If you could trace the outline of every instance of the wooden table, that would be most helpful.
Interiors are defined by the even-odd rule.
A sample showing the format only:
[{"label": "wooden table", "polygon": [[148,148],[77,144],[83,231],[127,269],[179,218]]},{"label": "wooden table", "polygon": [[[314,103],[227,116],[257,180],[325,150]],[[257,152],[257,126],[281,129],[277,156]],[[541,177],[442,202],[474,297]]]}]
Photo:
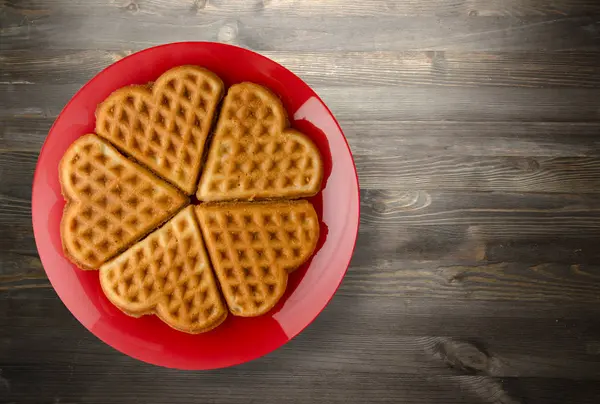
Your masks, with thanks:
[{"label": "wooden table", "polygon": [[[361,0],[238,0],[0,0],[0,403],[377,403],[432,403],[571,404],[600,402],[600,24],[600,3],[596,0]],[[31,182],[38,152],[54,119],[71,96],[102,68],[137,50],[163,43],[184,40],[222,41],[253,49],[288,67],[315,88],[339,119],[353,150],[360,175],[362,218],[357,250],[344,283],[332,302],[309,328],[289,344],[266,357],[238,367],[210,372],[183,372],[151,366],[122,355],[98,340],[73,318],[50,287],[37,254],[30,221]]]}]

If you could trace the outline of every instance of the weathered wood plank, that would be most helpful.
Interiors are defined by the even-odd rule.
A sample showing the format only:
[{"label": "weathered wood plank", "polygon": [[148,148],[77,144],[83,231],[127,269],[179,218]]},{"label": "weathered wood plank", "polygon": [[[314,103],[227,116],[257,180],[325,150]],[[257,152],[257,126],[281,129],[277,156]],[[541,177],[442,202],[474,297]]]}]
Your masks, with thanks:
[{"label": "weathered wood plank", "polygon": [[[560,236],[550,237],[543,235],[509,239],[505,236],[497,238],[487,237],[484,242],[476,238],[465,237],[458,243],[448,242],[446,234],[431,227],[410,227],[403,230],[377,232],[368,230],[363,224],[352,262],[353,266],[368,268],[374,265],[389,265],[398,259],[429,262],[432,268],[438,260],[440,266],[473,266],[498,263],[520,263],[523,271],[534,265],[553,263],[567,269],[576,264],[586,268],[597,265],[600,260],[600,253],[597,248],[599,240],[597,236],[582,238],[564,237]],[[7,261],[2,268],[17,277],[37,271],[34,279],[23,282],[18,281],[3,286],[6,290],[18,287],[27,287],[48,286],[41,271],[34,240],[30,225],[23,224],[15,227],[11,234],[0,238],[0,246]],[[386,240],[385,237],[395,237],[399,240]]]},{"label": "weathered wood plank", "polygon": [[[439,221],[420,224],[407,212],[407,217],[388,220],[383,212],[387,209],[394,209],[363,191],[363,221],[353,262],[354,266],[369,268],[375,265],[385,266],[400,260],[428,261],[433,267],[438,259],[441,266],[463,265],[468,266],[483,265],[487,263],[510,262],[524,263],[521,268],[525,271],[534,264],[563,263],[563,268],[568,268],[572,265],[596,265],[600,260],[600,253],[597,248],[599,240],[596,215],[588,214],[590,224],[578,219],[571,224],[567,224],[576,203],[563,203],[566,212],[561,212],[560,204],[537,205],[528,200],[533,194],[514,199],[514,203],[520,203],[537,212],[531,220],[525,212],[511,216],[507,203],[487,204],[474,204],[467,201],[480,199],[481,195],[465,194],[461,200],[460,195],[433,195],[435,209],[429,207],[429,217],[441,216]],[[2,272],[17,276],[30,273],[33,267],[40,271],[40,266],[34,258],[37,254],[29,219],[28,200],[17,203],[23,209],[11,209],[9,214],[3,215],[0,221],[2,227],[12,229],[9,233],[0,233],[0,247],[7,261]],[[555,214],[562,225],[555,228],[548,218]],[[461,224],[447,224],[450,217],[460,218]],[[489,194],[488,201],[504,198],[499,194]],[[500,228],[503,219],[508,221],[506,227]],[[487,209],[488,213],[487,219],[480,214]],[[2,211],[9,211],[4,205]]]},{"label": "weathered wood plank", "polygon": [[[524,300],[547,298],[543,293],[532,296],[527,296],[527,288],[539,281],[549,286],[548,299],[574,300],[572,290],[567,286],[589,288],[590,293],[576,292],[582,301],[594,301],[599,294],[594,279],[599,270],[594,266],[600,261],[596,247],[600,236],[600,210],[596,195],[471,193],[411,191],[403,192],[364,190],[362,194],[362,221],[359,239],[353,262],[354,272],[359,278],[373,269],[399,278],[397,283],[389,282],[388,294],[395,290],[400,294],[415,289],[413,284],[399,285],[406,274],[423,270],[425,278],[437,278],[441,285],[440,293],[445,293],[447,286],[456,300],[480,292],[492,299],[501,299],[504,292],[513,288],[515,295]],[[12,253],[11,263],[0,274],[6,276],[0,285],[6,288],[21,286],[20,280],[43,279],[28,221],[29,212],[26,200],[6,198],[0,200],[0,210],[7,213],[0,216],[0,224],[13,230],[0,236],[0,244],[5,254]],[[357,294],[380,293],[376,288],[362,287],[360,279],[346,292]],[[459,280],[466,278],[484,281],[489,278],[492,283],[491,290],[485,290],[476,282],[465,287]],[[522,273],[524,290],[520,291],[518,285],[511,285],[515,273]],[[489,273],[496,273],[503,281],[492,279]]]},{"label": "weathered wood plank", "polygon": [[600,93],[597,89],[551,89],[495,88],[437,88],[433,89],[424,87],[328,87],[314,86],[315,90],[324,100],[340,120],[361,118],[362,120],[427,121],[545,121],[552,122],[569,121],[596,121],[600,119],[600,114],[596,102]]},{"label": "weathered wood plank", "polygon": [[598,204],[596,195],[559,194],[555,195],[501,193],[421,191],[384,191],[363,189],[361,196],[361,230],[352,264],[367,267],[375,262],[392,263],[399,259],[429,261],[433,266],[435,261],[460,265],[477,265],[482,263],[513,262],[532,263],[597,264],[600,260],[600,253],[597,248],[600,237]]},{"label": "weathered wood plank", "polygon": [[221,41],[260,51],[286,50],[291,51],[401,51],[413,50],[460,51],[483,51],[576,50],[599,50],[600,30],[596,29],[600,16],[595,14],[572,17],[468,17],[409,17],[382,15],[378,16],[307,16],[295,14],[259,14],[246,15],[233,12],[222,15],[194,13],[167,19],[161,16],[132,12],[116,8],[99,15],[86,9],[85,14],[54,13],[50,12],[28,16],[15,8],[8,8],[3,17],[0,50],[25,49],[128,49],[181,41]]},{"label": "weathered wood plank", "polygon": [[[383,263],[392,262],[399,257],[408,260],[424,260],[432,263],[439,260],[445,265],[470,265],[488,262],[493,263],[506,262],[535,263],[551,263],[595,265],[600,261],[600,253],[597,248],[599,240],[597,235],[581,238],[558,235],[552,236],[542,233],[521,238],[518,233],[512,237],[508,235],[482,238],[469,232],[469,226],[457,227],[412,226],[372,230],[364,224],[361,231],[353,259],[353,264],[367,267],[381,259]],[[585,230],[582,234],[587,234],[590,230]],[[524,265],[522,269],[526,270],[528,266]]]},{"label": "weathered wood plank", "polygon": [[556,0],[541,3],[534,0],[502,0],[498,1],[476,0],[429,0],[423,1],[413,0],[394,2],[383,0],[363,0],[359,2],[348,2],[344,0],[329,0],[325,2],[317,0],[300,1],[294,0],[280,0],[276,1],[262,0],[152,0],[98,1],[90,3],[84,0],[55,0],[49,3],[42,0],[6,1],[6,6],[19,10],[27,15],[35,16],[57,10],[65,10],[71,13],[86,14],[91,11],[98,14],[118,10],[124,13],[145,14],[165,16],[174,16],[194,14],[223,15],[230,15],[234,13],[240,15],[264,15],[347,16],[414,16],[419,15],[442,16],[466,15],[471,16],[535,16],[546,15],[550,16],[583,15],[600,12],[600,6],[593,0]]},{"label": "weathered wood plank", "polygon": [[[535,344],[539,339],[541,346],[551,344],[555,338],[557,343],[564,344],[575,332],[581,343],[563,349],[567,351],[580,352],[576,355],[599,354],[593,348],[598,339],[598,326],[595,321],[600,311],[598,305],[578,305],[573,301],[555,302],[554,310],[548,310],[549,302],[531,300],[525,301],[483,301],[472,302],[464,299],[452,300],[445,298],[430,298],[425,294],[412,293],[403,296],[383,295],[351,295],[346,292],[345,282],[326,309],[317,318],[313,326],[307,328],[307,337],[303,337],[304,332],[297,337],[310,340],[312,333],[334,339],[336,334],[364,335],[364,329],[351,324],[369,324],[369,318],[381,328],[377,330],[383,336],[444,336],[462,340],[474,339],[483,342],[495,337],[506,342],[509,349],[509,341],[522,340],[522,344]],[[70,335],[77,339],[83,327],[62,304],[50,286],[42,288],[25,288],[2,291],[2,313],[11,313],[0,318],[0,323],[6,331],[9,326],[20,328],[27,326],[40,332],[31,334],[31,338],[48,331],[48,338],[54,337],[52,333]],[[352,267],[348,275],[352,276]],[[66,345],[61,349],[70,349]],[[533,348],[539,352],[542,348]],[[52,355],[61,355],[58,351]]]},{"label": "weathered wood plank", "polygon": [[[424,299],[432,299],[447,300],[450,307],[465,310],[467,305],[475,302],[492,304],[498,302],[517,304],[533,303],[534,307],[550,309],[557,304],[563,304],[569,307],[597,306],[600,301],[600,267],[591,265],[543,263],[538,264],[506,263],[491,264],[484,262],[474,265],[457,265],[451,263],[452,258],[435,261],[409,261],[397,257],[392,259],[378,258],[352,265],[339,295],[350,297],[376,297],[408,299],[414,304]],[[7,253],[5,262],[0,269],[0,292],[50,287],[39,261],[36,257],[27,257],[20,254]],[[10,260],[11,254],[14,258],[12,266]]]},{"label": "weathered wood plank", "polygon": [[[382,189],[398,191],[433,191],[440,190],[463,191],[510,192],[597,193],[600,188],[600,159],[593,157],[555,157],[545,158],[474,156],[447,156],[415,157],[399,153],[395,155],[373,157],[355,156],[362,189]],[[6,172],[14,174],[3,180],[3,191],[12,198],[28,199],[31,191],[30,186],[37,158],[34,152],[0,152],[0,173]]]},{"label": "weathered wood plank", "polygon": [[[546,234],[550,237],[558,235],[577,237],[587,237],[600,230],[600,206],[597,195],[587,194],[559,194],[561,195],[475,192],[442,192],[438,191],[399,191],[364,190],[361,195],[361,207],[365,208],[361,215],[361,220],[371,229],[378,231],[387,227],[394,228],[409,226],[427,227],[460,226],[470,227],[470,231],[483,238],[487,236],[501,237],[505,233],[510,239],[518,234],[524,237]],[[580,231],[585,228],[591,231],[582,236]],[[527,228],[532,224],[531,233]]]},{"label": "weathered wood plank", "polygon": [[600,161],[592,157],[555,157],[551,158],[447,156],[414,157],[400,153],[396,156],[370,157],[355,156],[362,188],[367,189],[412,190],[460,190],[498,192],[561,192],[568,193],[597,192],[600,188]]},{"label": "weathered wood plank", "polygon": [[[514,241],[509,241],[502,236],[483,239],[468,235],[462,235],[457,242],[448,241],[449,234],[461,234],[459,228],[446,228],[440,231],[424,227],[408,227],[395,230],[382,230],[381,237],[399,237],[398,240],[383,241],[376,238],[376,232],[368,230],[361,232],[357,245],[358,252],[353,257],[353,265],[367,268],[371,265],[389,266],[399,259],[421,262],[434,266],[436,261],[440,261],[440,266],[474,266],[495,263],[515,262],[523,264],[518,268],[524,271],[537,264],[555,263],[569,269],[571,265],[597,265],[599,254],[595,249],[599,241],[597,235],[588,240],[569,237],[550,237],[543,235],[522,238],[514,237]],[[371,254],[361,250],[370,248]]]},{"label": "weathered wood plank", "polygon": [[[516,122],[496,122],[492,124],[488,122],[405,122],[359,121],[343,120],[342,126],[354,154],[366,158],[400,154],[412,156],[433,155],[479,156],[550,157],[593,156],[600,152],[600,141],[597,136],[600,131],[600,123]],[[15,134],[20,133],[19,125],[13,129]],[[47,124],[40,124],[42,133]],[[0,138],[3,130],[0,125]]]},{"label": "weathered wood plank", "polygon": [[515,303],[525,301],[546,302],[550,307],[553,303],[568,302],[583,305],[587,303],[594,305],[600,304],[600,267],[594,266],[556,264],[550,263],[546,264],[528,265],[513,263],[470,265],[446,265],[441,262],[423,261],[419,262],[399,260],[395,261],[374,259],[371,265],[352,266],[350,275],[345,281],[343,292],[349,296],[369,295],[374,296],[380,295],[406,298],[427,296],[433,298],[476,302],[483,301],[510,301]]},{"label": "weathered wood plank", "polygon": [[[419,304],[425,297],[407,296],[403,298],[346,296],[339,295],[312,326],[290,344],[271,355],[240,367],[251,372],[276,371],[283,375],[300,371],[317,374],[324,372],[368,372],[372,374],[392,374],[403,378],[412,375],[441,376],[472,374],[500,377],[521,377],[540,376],[600,380],[600,365],[595,361],[598,348],[597,327],[590,326],[589,319],[562,318],[559,309],[553,318],[540,317],[498,316],[498,311],[482,310],[491,307],[502,309],[503,305],[493,306],[471,302],[472,310],[467,309],[467,304],[442,307],[445,300],[433,298],[426,304]],[[112,373],[117,367],[128,373],[161,372],[161,370],[144,365],[113,351],[84,330],[48,289],[12,291],[8,298],[0,301],[0,311],[9,314],[0,321],[0,341],[8,341],[2,348],[18,354],[20,367],[35,367],[43,361],[45,369],[51,363],[54,371],[61,373],[78,364],[94,363],[94,372]],[[366,337],[364,328],[353,326],[360,321],[368,321],[372,332]],[[19,339],[5,340],[6,335],[24,335]],[[90,371],[82,371],[80,377],[86,378]],[[505,304],[504,314],[511,313]],[[525,307],[524,313],[534,314]],[[124,384],[132,382],[124,378]]]},{"label": "weathered wood plank", "polygon": [[[346,372],[338,370],[320,373],[308,372],[301,369],[284,374],[274,370],[252,370],[242,369],[217,372],[180,372],[149,368],[117,368],[115,363],[101,378],[99,373],[85,369],[84,365],[77,363],[70,367],[53,365],[37,366],[8,366],[5,371],[14,382],[9,383],[17,393],[10,395],[16,402],[35,403],[40,395],[37,389],[32,389],[29,383],[33,381],[44,390],[43,396],[61,402],[125,402],[162,403],[166,400],[172,403],[188,403],[196,397],[211,397],[210,402],[217,404],[240,402],[250,399],[264,403],[294,403],[311,402],[346,403],[350,401],[376,403],[389,403],[393,396],[393,401],[426,404],[434,402],[443,402],[447,404],[517,403],[562,404],[595,404],[600,390],[595,382],[589,381],[553,380],[537,378],[513,379],[492,378],[481,376],[458,376],[436,377],[412,376],[359,372]],[[160,377],[161,383],[153,383],[146,388],[141,387],[145,380]],[[54,376],[70,382],[64,387],[52,382]],[[270,380],[258,387],[252,379]],[[116,383],[116,387],[107,389],[103,383]],[[167,394],[163,382],[169,387]]]},{"label": "weathered wood plank", "polygon": [[[318,93],[340,121],[359,119],[363,121],[446,121],[505,122],[509,121],[538,122],[600,122],[600,110],[597,106],[600,89],[544,89],[493,87],[486,88],[414,87],[391,87],[379,86],[359,87],[313,86],[314,90]],[[54,85],[0,84],[0,92],[3,96],[0,100],[0,118],[21,117],[55,117],[82,85]]]},{"label": "weathered wood plank", "polygon": [[[584,246],[590,238],[598,236],[600,227],[596,196],[591,194],[598,191],[600,167],[597,157],[567,157],[545,158],[451,156],[424,157],[418,158],[399,155],[386,157],[370,157],[356,156],[363,190],[363,221],[367,226],[365,230],[368,242],[375,242],[386,232],[385,240],[392,240],[396,243],[386,250],[392,252],[403,243],[407,243],[404,249],[412,253],[422,251],[426,244],[415,250],[414,232],[417,227],[430,244],[435,234],[453,235],[451,239],[457,242],[464,238],[476,237],[493,243],[532,240],[548,242],[553,238],[581,239]],[[1,183],[4,196],[0,201],[0,219],[7,226],[11,226],[10,240],[4,238],[3,246],[12,250],[25,240],[30,239],[28,202],[31,190],[31,178],[36,162],[36,152],[1,152],[0,160]],[[532,194],[530,192],[548,192],[587,193],[591,195],[566,195],[548,196]],[[495,191],[490,194],[473,191]],[[524,196],[511,192],[526,192]]]},{"label": "weathered wood plank", "polygon": [[[600,131],[600,122],[585,123],[539,122],[496,122],[492,125],[486,122],[469,122],[369,121],[343,120],[342,126],[354,154],[366,157],[375,157],[400,153],[415,156],[421,155],[474,156],[565,157],[600,156],[600,140],[596,137]],[[0,151],[23,151],[38,152],[45,140],[54,118],[36,118],[16,117],[0,121]]]},{"label": "weathered wood plank", "polygon": [[[359,87],[377,85],[464,86],[577,87],[600,87],[600,53],[588,52],[537,52],[518,53],[496,52],[446,52],[442,51],[420,52],[304,52],[266,51],[261,53],[283,65],[314,85],[335,85]],[[6,51],[0,58],[0,82],[6,84],[83,84],[105,67],[138,49],[120,51],[100,50],[72,51],[44,51],[32,53],[25,51]]]}]

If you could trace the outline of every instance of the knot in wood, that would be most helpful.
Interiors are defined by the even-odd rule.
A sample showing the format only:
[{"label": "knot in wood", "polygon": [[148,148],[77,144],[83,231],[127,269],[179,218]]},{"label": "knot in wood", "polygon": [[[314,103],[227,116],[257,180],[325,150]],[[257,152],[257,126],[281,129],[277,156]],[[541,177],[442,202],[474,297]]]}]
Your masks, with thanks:
[{"label": "knot in wood", "polygon": [[219,30],[218,35],[218,41],[228,43],[234,42],[238,35],[238,27],[237,23],[230,23],[225,25]]},{"label": "knot in wood", "polygon": [[192,5],[192,10],[193,12],[197,12],[202,9],[206,7],[207,1],[208,0],[195,0]]},{"label": "knot in wood", "polygon": [[459,370],[468,374],[489,373],[490,366],[492,359],[483,349],[470,342],[461,341],[445,338],[440,338],[434,346],[434,355],[438,357],[444,361],[448,367]]},{"label": "knot in wood", "polygon": [[136,0],[132,0],[124,5],[122,8],[130,12],[135,12],[139,11],[139,5]]},{"label": "knot in wood", "polygon": [[516,157],[509,159],[513,166],[513,167],[526,172],[532,172],[540,170],[540,164],[536,159],[529,157]]}]

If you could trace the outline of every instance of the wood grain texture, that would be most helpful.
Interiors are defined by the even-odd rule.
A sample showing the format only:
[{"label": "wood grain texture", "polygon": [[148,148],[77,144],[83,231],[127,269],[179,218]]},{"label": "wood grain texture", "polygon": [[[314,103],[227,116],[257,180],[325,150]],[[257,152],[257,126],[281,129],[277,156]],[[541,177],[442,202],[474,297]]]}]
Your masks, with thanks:
[{"label": "wood grain texture", "polygon": [[375,16],[352,15],[348,16],[315,15],[256,12],[250,14],[238,12],[235,8],[219,13],[208,13],[201,9],[190,8],[174,16],[139,12],[139,3],[133,2],[125,7],[111,6],[96,12],[85,7],[70,9],[65,3],[58,13],[50,9],[30,10],[5,5],[2,18],[3,36],[9,40],[0,42],[0,50],[27,49],[127,49],[134,47],[146,47],[167,42],[198,40],[207,41],[222,41],[260,51],[284,49],[290,51],[404,51],[408,50],[471,51],[584,50],[597,51],[600,35],[597,14],[569,16],[471,16],[467,15],[446,17],[428,16],[397,16],[384,14]]},{"label": "wood grain texture", "polygon": [[[414,156],[400,154],[392,156],[370,157],[354,156],[361,171],[359,176],[362,189],[388,189],[397,191],[432,190],[466,191],[543,192],[570,193],[582,190],[587,193],[598,193],[600,182],[600,157],[556,157],[542,158],[522,157],[436,156]],[[19,198],[28,198],[36,160],[36,154],[32,152],[0,152],[0,169],[8,173],[10,169],[21,177],[6,178],[4,190]]]},{"label": "wood grain texture", "polygon": [[[502,317],[496,311],[473,309],[473,315],[466,319],[456,315],[457,305],[450,308],[438,308],[443,301],[439,299],[430,304],[419,304],[426,297],[409,296],[405,298],[348,296],[340,295],[314,324],[291,344],[258,361],[239,367],[259,372],[268,369],[284,375],[300,371],[315,373],[343,371],[379,374],[396,374],[403,378],[411,375],[438,376],[482,375],[494,377],[561,377],[568,373],[571,379],[599,380],[600,370],[594,352],[598,350],[597,328],[589,324],[589,318],[570,318]],[[119,368],[126,373],[128,368],[140,370],[138,363],[124,356],[114,357],[109,347],[98,344],[71,316],[61,303],[55,300],[51,289],[23,289],[10,292],[16,307],[10,307],[11,317],[3,320],[0,336],[23,332],[26,327],[33,328],[26,340],[9,340],[7,348],[19,353],[20,363],[29,367],[38,363],[40,355],[58,368],[69,367],[75,354],[82,365],[93,362],[97,372],[110,373]],[[63,330],[72,335],[78,346],[66,346],[61,340],[57,324],[63,324]],[[364,327],[356,327],[359,321],[366,321],[378,327],[378,333],[367,336]],[[524,303],[523,313],[533,315],[535,306]],[[34,308],[41,313],[32,320],[24,316]],[[451,358],[444,357],[443,351],[454,351]],[[551,361],[546,355],[548,349],[555,354]],[[503,307],[481,303],[482,308]],[[0,309],[9,310],[6,306],[0,304]],[[351,314],[347,309],[348,305],[354,309]],[[473,329],[482,330],[473,334]]]},{"label": "wood grain texture", "polygon": [[573,195],[559,194],[515,194],[466,192],[363,190],[362,195],[361,231],[353,263],[368,266],[376,259],[386,262],[399,256],[405,259],[430,261],[429,265],[439,262],[468,265],[501,262],[587,264],[597,263],[600,256],[596,251],[598,243],[597,212],[597,197],[592,194]]},{"label": "wood grain texture", "polygon": [[210,1],[200,0],[142,0],[99,2],[90,3],[84,0],[55,0],[49,3],[42,0],[5,0],[6,6],[21,11],[25,14],[42,15],[51,11],[63,11],[86,14],[90,11],[100,14],[116,10],[126,12],[168,16],[195,13],[226,15],[234,13],[249,15],[257,14],[278,16],[282,15],[369,16],[406,16],[423,15],[440,16],[449,15],[492,16],[534,16],[547,15],[551,16],[582,15],[600,12],[600,6],[593,0],[555,0],[543,3],[533,0],[502,0],[491,2],[483,0],[411,0],[398,2],[386,0],[365,0],[349,3],[343,0],[330,0],[326,2],[315,0],[298,1],[294,0],[214,0]]},{"label": "wood grain texture", "polygon": [[[326,403],[597,404],[600,396],[600,198],[600,3],[594,0],[405,0],[322,1],[273,0],[0,0],[0,403],[188,403],[193,402]],[[182,372],[149,366],[114,351],[85,330],[60,302],[47,279],[36,250],[30,219],[31,183],[38,153],[56,116],[75,92],[101,69],[138,50],[157,44],[185,40],[214,40],[251,48],[291,69],[315,89],[337,116],[354,153],[361,184],[361,228],[352,264],[335,298],[315,322],[292,342],[261,359],[234,368],[209,372]]]},{"label": "wood grain texture", "polygon": [[[600,122],[600,110],[597,105],[600,89],[508,88],[503,87],[481,88],[453,88],[443,87],[432,89],[424,87],[393,87],[379,86],[359,87],[313,86],[314,90],[319,94],[328,105],[334,105],[333,111],[338,119],[342,121],[355,119],[359,116],[362,120],[377,121],[482,121],[502,122],[511,121],[534,122]],[[64,106],[84,83],[71,85],[60,85],[50,84],[34,86],[25,84],[0,84],[0,93],[4,94],[0,101],[0,118],[19,117],[56,117]]]},{"label": "wood grain texture", "polygon": [[[508,86],[541,88],[556,87],[600,88],[600,57],[594,52],[493,52],[447,52],[443,51],[377,52],[310,52],[264,51],[259,52],[288,68],[313,85],[333,85],[359,87],[376,85],[477,87],[482,86]],[[122,50],[42,51],[32,54],[26,51],[5,51],[0,59],[0,82],[4,84],[80,84],[86,82],[100,70],[139,49]]]},{"label": "wood grain texture", "polygon": [[[473,156],[553,157],[600,157],[600,140],[596,137],[600,130],[600,122],[495,122],[492,126],[487,122],[419,121],[369,121],[343,120],[342,125],[354,154],[367,159],[401,154],[413,156],[434,155],[457,156],[469,155]],[[0,121],[0,141],[7,151],[15,151],[38,152],[54,120],[54,117],[13,117]]]},{"label": "wood grain texture", "polygon": [[[417,157],[398,155],[370,159],[364,162],[359,155],[356,160],[365,167],[360,176],[362,187],[379,189],[387,185],[390,189],[405,190],[433,190],[437,189],[452,190],[527,192],[597,192],[600,181],[598,174],[600,160],[588,157],[529,158],[525,157],[479,157],[471,156],[455,157],[435,156]],[[390,177],[393,177],[393,185],[390,185]]]}]

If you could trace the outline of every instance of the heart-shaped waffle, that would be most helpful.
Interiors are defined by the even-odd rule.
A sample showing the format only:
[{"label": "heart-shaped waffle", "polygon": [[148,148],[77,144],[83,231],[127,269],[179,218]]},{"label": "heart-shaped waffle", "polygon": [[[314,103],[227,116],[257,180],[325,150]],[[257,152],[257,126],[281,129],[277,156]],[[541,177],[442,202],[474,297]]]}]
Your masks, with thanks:
[{"label": "heart-shaped waffle", "polygon": [[74,262],[83,269],[96,269],[102,264],[154,229],[188,203],[188,199],[171,185],[156,177],[147,170],[125,158],[113,147],[104,140],[93,134],[88,134],[77,139],[69,148],[60,162],[59,175],[63,195],[67,201],[61,223],[61,235],[64,252]]},{"label": "heart-shaped waffle", "polygon": [[100,281],[103,291],[111,302],[128,315],[137,316],[156,313],[164,322],[176,329],[191,333],[205,332],[221,324],[227,316],[227,309],[221,298],[204,246],[193,207],[189,206],[179,213],[163,226],[113,260],[100,267]]},{"label": "heart-shaped waffle", "polygon": [[270,198],[294,198],[314,195],[319,191],[323,173],[322,162],[318,150],[309,138],[297,131],[287,128],[287,119],[285,110],[278,97],[262,86],[251,83],[241,83],[231,87],[226,95],[217,125],[214,138],[200,182],[197,193],[198,199],[204,201],[239,200],[248,200]]},{"label": "heart-shaped waffle", "polygon": [[295,269],[308,259],[315,249],[319,234],[319,225],[316,213],[312,205],[307,200],[282,202],[205,204],[195,207],[208,250],[224,296],[231,312],[238,316],[256,316],[266,313],[279,301],[285,291],[289,272]]},{"label": "heart-shaped waffle", "polygon": [[217,105],[222,97],[224,85],[220,78],[208,70],[195,66],[180,66],[167,71],[156,80],[151,90],[144,86],[132,86],[121,88],[110,95],[99,107],[97,111],[96,132],[124,152],[151,169],[188,194],[194,194],[201,165],[205,143],[212,124]]}]

